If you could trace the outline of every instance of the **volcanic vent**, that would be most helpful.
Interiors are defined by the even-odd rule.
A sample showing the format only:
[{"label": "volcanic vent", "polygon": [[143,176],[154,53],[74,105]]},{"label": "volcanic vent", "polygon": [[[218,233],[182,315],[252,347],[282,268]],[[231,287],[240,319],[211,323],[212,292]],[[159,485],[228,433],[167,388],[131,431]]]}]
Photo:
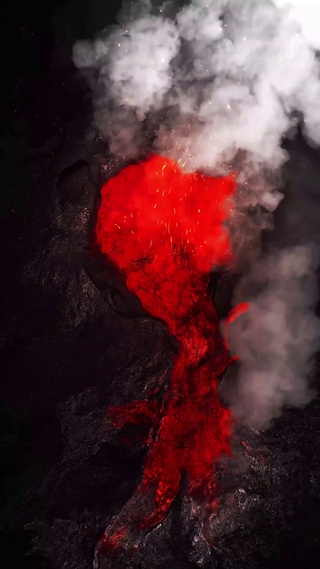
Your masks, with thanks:
[{"label": "volcanic vent", "polygon": [[140,164],[129,166],[105,184],[102,189],[102,200],[97,221],[97,239],[101,249],[124,273],[128,288],[138,296],[145,310],[151,315],[165,322],[171,335],[180,343],[169,382],[163,392],[161,385],[145,400],[110,408],[108,414],[114,426],[119,428],[126,424],[143,424],[149,427],[149,451],[144,468],[142,480],[134,498],[106,530],[101,543],[100,552],[126,545],[137,545],[142,534],[163,520],[179,491],[182,477],[186,479],[186,491],[196,500],[202,502],[204,512],[213,507],[215,496],[214,464],[221,454],[230,452],[229,438],[232,427],[232,415],[220,404],[217,392],[217,381],[231,360],[226,343],[220,333],[218,318],[212,301],[207,292],[211,262],[216,266],[230,261],[231,251],[228,235],[223,223],[231,213],[235,191],[235,177],[213,178],[199,173],[185,174],[177,163],[156,154]]}]

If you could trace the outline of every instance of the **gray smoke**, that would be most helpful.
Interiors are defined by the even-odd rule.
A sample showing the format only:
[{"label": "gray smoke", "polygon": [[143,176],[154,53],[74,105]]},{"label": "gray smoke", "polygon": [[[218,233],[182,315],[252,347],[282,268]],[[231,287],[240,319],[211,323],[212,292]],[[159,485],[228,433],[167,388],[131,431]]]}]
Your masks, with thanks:
[{"label": "gray smoke", "polygon": [[[111,152],[129,159],[138,157],[148,134],[152,133],[154,150],[177,160],[188,170],[199,170],[218,175],[237,168],[239,188],[236,211],[228,226],[241,266],[246,268],[235,296],[235,301],[251,300],[251,311],[230,327],[230,342],[241,358],[242,366],[235,410],[242,419],[254,416],[256,424],[265,425],[282,411],[283,406],[304,404],[310,397],[308,378],[312,355],[320,343],[319,323],[314,315],[317,293],[315,274],[317,266],[317,247],[302,238],[303,246],[289,244],[260,259],[259,240],[262,229],[272,227],[272,215],[283,198],[279,183],[282,168],[288,157],[281,145],[283,137],[294,134],[299,116],[306,139],[315,146],[320,143],[320,72],[315,50],[320,47],[320,34],[317,29],[320,1],[250,0],[192,0],[181,5],[142,0],[126,4],[119,18],[119,25],[103,32],[92,42],[82,41],[74,45],[74,62],[89,76],[94,94],[95,122],[108,139]],[[313,242],[320,245],[320,234],[314,234]],[[304,199],[301,187],[300,200]]]},{"label": "gray smoke", "polygon": [[230,344],[232,349],[241,356],[241,364],[237,395],[233,400],[234,411],[242,420],[258,427],[267,425],[271,418],[279,416],[284,406],[300,406],[310,401],[314,394],[308,383],[308,374],[311,370],[311,355],[319,349],[320,341],[319,321],[314,312],[318,289],[315,273],[319,261],[317,249],[310,246],[301,245],[276,252],[252,266],[250,272],[241,279],[236,296],[240,301],[244,297],[251,301],[250,310],[233,324]]}]

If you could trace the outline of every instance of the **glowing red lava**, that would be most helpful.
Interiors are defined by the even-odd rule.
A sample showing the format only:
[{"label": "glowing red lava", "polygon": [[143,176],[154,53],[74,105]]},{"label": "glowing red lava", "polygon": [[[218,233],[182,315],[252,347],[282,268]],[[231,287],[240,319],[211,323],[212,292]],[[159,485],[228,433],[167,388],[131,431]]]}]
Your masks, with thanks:
[{"label": "glowing red lava", "polygon": [[229,441],[232,425],[230,412],[220,405],[217,393],[217,380],[231,360],[226,343],[220,335],[218,318],[212,301],[207,292],[210,268],[226,262],[231,259],[231,246],[224,224],[232,209],[235,184],[235,177],[214,178],[198,173],[183,173],[176,162],[160,156],[154,156],[139,164],[127,167],[104,185],[101,192],[102,200],[97,223],[97,239],[102,251],[124,272],[128,288],[138,296],[145,310],[166,323],[169,331],[181,344],[163,400],[159,402],[155,397],[108,410],[116,428],[128,423],[147,423],[154,427],[154,436],[149,439],[149,449],[138,494],[152,495],[151,505],[132,515],[131,522],[118,520],[106,531],[101,543],[104,548],[121,546],[125,540],[125,535],[133,531],[133,526],[141,532],[149,529],[163,520],[178,492],[184,475],[188,494],[208,504],[213,501],[215,489],[214,464],[219,456],[230,451]]}]

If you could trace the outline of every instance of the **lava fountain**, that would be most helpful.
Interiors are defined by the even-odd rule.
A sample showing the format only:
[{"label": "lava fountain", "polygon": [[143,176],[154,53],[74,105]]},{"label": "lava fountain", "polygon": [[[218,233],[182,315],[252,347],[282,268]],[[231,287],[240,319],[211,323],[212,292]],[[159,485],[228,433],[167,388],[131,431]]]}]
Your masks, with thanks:
[{"label": "lava fountain", "polygon": [[213,507],[215,491],[214,465],[222,453],[230,453],[230,437],[233,423],[230,411],[224,408],[218,399],[217,384],[219,377],[231,361],[226,341],[220,333],[219,322],[212,300],[207,292],[210,268],[229,262],[232,256],[230,241],[224,223],[232,211],[236,186],[234,175],[222,178],[214,178],[198,173],[183,173],[178,164],[167,158],[155,155],[138,164],[129,166],[103,185],[96,229],[98,246],[119,268],[125,276],[128,288],[137,295],[146,311],[166,323],[169,333],[179,341],[179,350],[175,359],[169,382],[162,397],[154,391],[148,399],[110,408],[108,414],[114,426],[119,428],[126,424],[142,423],[150,426],[149,447],[141,483],[131,501],[107,528],[101,541],[100,552],[137,544],[142,535],[164,519],[184,480],[186,491],[196,501],[200,501],[207,510]]}]

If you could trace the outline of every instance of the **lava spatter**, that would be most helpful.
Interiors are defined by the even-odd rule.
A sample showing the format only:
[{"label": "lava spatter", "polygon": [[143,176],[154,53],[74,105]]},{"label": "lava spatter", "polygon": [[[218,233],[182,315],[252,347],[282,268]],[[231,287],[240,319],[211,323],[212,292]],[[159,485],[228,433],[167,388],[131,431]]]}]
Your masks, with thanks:
[{"label": "lava spatter", "polygon": [[153,156],[142,163],[128,166],[103,186],[96,230],[98,243],[101,249],[124,273],[128,288],[138,296],[145,310],[166,323],[169,331],[179,342],[179,352],[175,359],[169,383],[161,401],[153,395],[147,400],[110,408],[107,414],[118,429],[127,423],[146,424],[150,426],[149,448],[140,485],[132,499],[106,530],[101,542],[101,550],[112,549],[135,543],[141,534],[161,522],[167,514],[180,488],[182,477],[186,480],[187,493],[209,506],[213,503],[215,490],[214,466],[221,453],[230,453],[231,415],[219,402],[217,391],[217,380],[231,360],[226,342],[220,334],[218,318],[212,301],[207,292],[210,268],[231,260],[230,241],[224,223],[231,213],[236,186],[234,176],[215,178],[198,173],[184,173],[177,163],[161,156]]}]

